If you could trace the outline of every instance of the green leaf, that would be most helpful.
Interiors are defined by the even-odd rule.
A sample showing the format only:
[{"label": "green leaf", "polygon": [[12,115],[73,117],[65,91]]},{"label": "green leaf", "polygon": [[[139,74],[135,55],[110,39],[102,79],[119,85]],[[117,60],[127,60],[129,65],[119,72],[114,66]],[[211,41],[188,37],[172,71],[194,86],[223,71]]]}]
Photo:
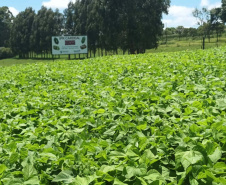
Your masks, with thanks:
[{"label": "green leaf", "polygon": [[213,180],[215,182],[219,182],[219,179],[216,177],[215,176],[213,173],[207,170],[205,172],[207,176]]},{"label": "green leaf", "polygon": [[148,164],[152,162],[154,160],[156,160],[156,156],[150,151],[152,150],[145,150],[144,154],[142,155],[139,161],[141,162],[139,163],[144,163]]},{"label": "green leaf", "polygon": [[22,171],[24,176],[24,180],[26,181],[32,177],[37,174],[37,172],[35,168],[34,169],[33,165],[28,163],[23,169]]},{"label": "green leaf", "polygon": [[3,185],[23,185],[23,179],[21,178],[16,178],[10,177],[12,178],[5,178],[1,181],[5,184]]},{"label": "green leaf", "polygon": [[89,185],[89,183],[88,179],[77,176],[74,181],[74,185]]},{"label": "green leaf", "polygon": [[219,162],[215,164],[214,167],[216,169],[226,170],[226,164],[223,162]]},{"label": "green leaf", "polygon": [[199,128],[196,124],[192,124],[190,127],[190,129],[192,132],[197,134],[198,132],[199,134],[200,129]]},{"label": "green leaf", "polygon": [[12,164],[16,163],[19,158],[19,154],[17,153],[12,153],[9,160],[10,160],[11,165]]},{"label": "green leaf", "polygon": [[222,110],[226,109],[226,99],[220,99],[216,100],[216,103],[217,107],[218,107]]},{"label": "green leaf", "polygon": [[3,164],[1,164],[0,167],[0,174],[1,174],[8,168]]},{"label": "green leaf", "polygon": [[195,179],[193,178],[189,180],[190,184],[191,185],[199,185],[198,181]]},{"label": "green leaf", "polygon": [[156,170],[153,169],[153,170],[148,171],[147,175],[148,174],[149,175],[142,177],[146,180],[149,180],[154,181],[162,179],[162,177],[160,173]]},{"label": "green leaf", "polygon": [[73,184],[76,185],[88,185],[96,179],[99,178],[95,175],[91,175],[93,176],[83,177],[77,176],[75,179]]},{"label": "green leaf", "polygon": [[145,130],[147,127],[147,123],[143,124],[142,124],[136,127],[138,130]]},{"label": "green leaf", "polygon": [[72,132],[77,133],[82,133],[85,129],[84,128],[78,129],[80,128],[77,128],[72,130],[74,131]]},{"label": "green leaf", "polygon": [[112,135],[114,135],[116,131],[115,132],[116,126],[114,126],[112,127],[105,132],[104,131],[104,135],[114,136]]},{"label": "green leaf", "polygon": [[140,176],[145,174],[146,173],[146,169],[145,168],[141,168],[132,166],[127,166],[126,169],[127,175],[126,173],[126,178],[129,179],[134,176]]},{"label": "green leaf", "polygon": [[212,155],[208,155],[212,162],[215,163],[220,159],[221,159],[222,153],[222,151],[218,148],[217,148]]},{"label": "green leaf", "polygon": [[183,185],[184,183],[184,181],[186,177],[186,173],[184,171],[183,173],[182,171],[181,176],[179,180],[178,185]]},{"label": "green leaf", "polygon": [[115,178],[114,183],[113,185],[128,185],[128,184],[121,182],[119,179]]},{"label": "green leaf", "polygon": [[34,176],[32,177],[28,180],[23,183],[26,185],[39,185],[40,184],[39,177],[38,176]]},{"label": "green leaf", "polygon": [[104,172],[105,173],[109,173],[107,172],[114,171],[115,170],[115,166],[111,166],[103,165],[102,167],[101,165],[100,171]]},{"label": "green leaf", "polygon": [[162,167],[162,177],[164,177],[164,179],[168,179],[170,176],[170,170],[167,168],[163,166]]},{"label": "green leaf", "polygon": [[136,177],[140,180],[141,184],[142,185],[148,185],[143,178],[139,177]]},{"label": "green leaf", "polygon": [[106,174],[104,176],[104,180],[109,181],[107,182],[111,182],[114,181],[114,177],[110,176],[112,175]]},{"label": "green leaf", "polygon": [[185,152],[181,159],[181,162],[185,170],[191,165],[194,164],[198,163],[198,162],[203,160],[203,156],[200,152],[196,151],[188,151],[186,152]]},{"label": "green leaf", "polygon": [[72,175],[72,172],[68,170],[66,170],[61,172],[51,181],[54,182],[60,182],[68,184],[74,182],[75,178],[74,178],[70,175]]},{"label": "green leaf", "polygon": [[101,109],[97,110],[98,115],[99,114],[101,114],[105,113],[105,110],[104,109]]}]

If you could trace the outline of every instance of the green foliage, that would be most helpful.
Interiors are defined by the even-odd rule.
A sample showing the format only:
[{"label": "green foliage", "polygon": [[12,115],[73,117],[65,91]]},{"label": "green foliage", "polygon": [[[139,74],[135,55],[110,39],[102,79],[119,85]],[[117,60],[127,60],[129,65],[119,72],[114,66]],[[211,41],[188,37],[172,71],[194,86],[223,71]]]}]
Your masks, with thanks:
[{"label": "green foliage", "polygon": [[32,47],[31,37],[32,35],[32,26],[34,19],[35,15],[35,11],[31,8],[26,8],[25,11],[20,12],[14,20],[11,31],[10,41],[11,43],[11,47],[13,52],[20,55],[20,57],[26,58],[25,57],[26,54],[27,56]]},{"label": "green foliage", "polygon": [[226,162],[226,124],[226,97],[225,48],[202,51],[153,54],[126,56],[116,56],[78,61],[66,61],[44,64],[45,63],[12,66],[0,68],[0,95],[0,184],[7,185],[37,184],[102,185],[112,184],[117,185],[182,185],[189,184],[196,185],[225,184]]},{"label": "green foliage", "polygon": [[4,47],[0,48],[0,59],[4,59],[13,57],[14,56],[10,48],[2,48]]},{"label": "green foliage", "polygon": [[64,12],[65,18],[65,32],[69,34],[88,35],[89,48],[92,50],[95,55],[97,48],[107,51],[112,51],[116,53],[119,48],[123,50],[124,52],[128,50],[132,53],[144,53],[146,49],[157,48],[159,36],[162,34],[163,26],[162,21],[161,21],[163,13],[167,13],[170,4],[170,0],[163,0],[159,1],[151,0],[126,0],[122,1],[118,0],[81,0],[74,3],[69,3],[67,8]]},{"label": "green foliage", "polygon": [[0,47],[9,47],[9,43],[8,41],[10,37],[10,31],[12,24],[13,18],[14,18],[8,7],[4,6],[2,7],[0,7]]},{"label": "green foliage", "polygon": [[[36,53],[40,53],[48,51],[51,52],[52,48],[51,41],[52,36],[62,35],[63,23],[63,15],[59,12],[58,8],[55,12],[51,9],[47,9],[46,7],[42,6],[40,10],[37,13],[37,14],[34,19],[32,26],[31,46],[32,50],[36,52]],[[54,39],[55,43],[56,44],[60,43],[59,42],[56,38]]]},{"label": "green foliage", "polygon": [[63,23],[63,16],[57,8],[55,12],[51,9],[47,9],[46,7],[42,7],[37,13],[31,8],[26,8],[25,11],[20,12],[14,20],[12,26],[10,39],[11,47],[14,53],[18,54],[20,58],[29,58],[34,51],[36,54],[44,53],[44,55],[51,51],[51,37],[55,35],[61,35],[62,31]]},{"label": "green foliage", "polygon": [[221,18],[221,19],[223,22],[224,24],[226,21],[226,0],[221,0],[222,4],[221,9],[222,7]]}]

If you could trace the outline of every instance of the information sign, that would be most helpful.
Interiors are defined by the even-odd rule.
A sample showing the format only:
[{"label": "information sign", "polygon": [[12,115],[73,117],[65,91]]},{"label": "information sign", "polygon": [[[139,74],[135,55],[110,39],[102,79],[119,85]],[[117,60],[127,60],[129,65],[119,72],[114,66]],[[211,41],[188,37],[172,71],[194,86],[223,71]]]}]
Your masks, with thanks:
[{"label": "information sign", "polygon": [[81,54],[88,53],[88,47],[87,36],[53,36],[52,39],[52,53],[53,55],[57,55],[66,54],[64,55],[71,54]]}]

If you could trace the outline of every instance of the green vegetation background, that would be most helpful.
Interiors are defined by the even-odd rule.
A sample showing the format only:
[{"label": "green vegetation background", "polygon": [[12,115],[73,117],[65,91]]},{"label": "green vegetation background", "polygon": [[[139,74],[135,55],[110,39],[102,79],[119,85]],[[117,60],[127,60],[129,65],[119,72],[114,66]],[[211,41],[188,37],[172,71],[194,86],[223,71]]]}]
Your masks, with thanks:
[{"label": "green vegetation background", "polygon": [[99,57],[86,60],[61,61],[53,63],[41,63],[0,67],[0,106],[0,185],[134,185],[226,185],[226,179],[226,86],[226,47],[204,50],[156,53],[150,54]]}]

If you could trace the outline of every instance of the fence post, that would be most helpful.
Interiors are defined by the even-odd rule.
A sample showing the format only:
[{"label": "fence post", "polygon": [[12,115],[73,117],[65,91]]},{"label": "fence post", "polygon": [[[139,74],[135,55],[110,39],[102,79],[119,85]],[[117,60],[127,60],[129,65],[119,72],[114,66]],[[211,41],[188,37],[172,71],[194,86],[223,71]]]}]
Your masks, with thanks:
[{"label": "fence post", "polygon": [[203,51],[205,48],[205,37],[203,37]]}]

